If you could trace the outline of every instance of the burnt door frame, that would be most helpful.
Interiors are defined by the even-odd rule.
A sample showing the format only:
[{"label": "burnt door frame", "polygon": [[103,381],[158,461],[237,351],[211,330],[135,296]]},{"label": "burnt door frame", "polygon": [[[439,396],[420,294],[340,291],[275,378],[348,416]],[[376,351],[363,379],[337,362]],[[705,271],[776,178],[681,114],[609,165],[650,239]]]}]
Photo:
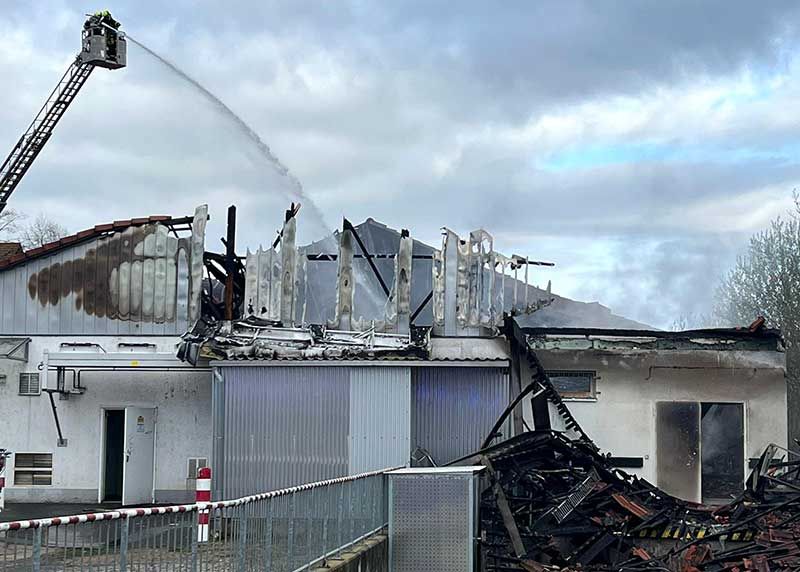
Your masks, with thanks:
[{"label": "burnt door frame", "polygon": [[[122,471],[124,463],[124,418],[125,410],[124,406],[118,406],[114,407],[101,407],[101,438],[100,459],[100,475],[98,491],[98,502],[112,502],[117,503],[121,502],[122,486]],[[122,422],[118,442],[118,461],[120,470],[119,479],[119,490],[120,498],[115,500],[107,500],[107,495],[108,467],[107,462],[108,458],[109,442],[108,438],[109,414],[113,413],[121,416]]]},{"label": "burnt door frame", "polygon": [[[710,503],[721,502],[729,502],[744,490],[747,466],[746,429],[746,411],[744,402],[726,401],[702,401],[700,405],[701,411],[700,428],[701,444],[700,448],[701,454],[701,496],[702,502]],[[703,425],[707,414],[712,414],[715,406],[726,408],[735,407],[739,414],[738,427],[730,427],[730,420],[716,428],[711,427],[704,429]],[[731,454],[731,459],[727,462],[722,455],[714,455],[713,452],[718,452],[723,444],[728,450],[736,448]],[[741,438],[737,441],[732,435],[722,434],[726,431],[738,431]],[[738,473],[738,477],[731,478],[715,477],[713,473],[720,475],[734,475]],[[724,437],[727,443],[718,443],[720,437]],[[712,471],[712,464],[717,465],[717,471]]]},{"label": "burnt door frame", "polygon": [[[741,457],[742,469],[739,473],[743,490],[745,478],[747,453],[747,412],[746,403],[742,401],[716,401],[662,400],[655,402],[654,415],[654,434],[656,466],[655,470],[658,486],[664,488],[667,492],[694,502],[721,500],[717,497],[708,497],[704,494],[703,463],[703,409],[715,405],[737,405],[741,415]],[[681,428],[673,423],[668,424],[668,431],[662,431],[660,427],[662,418],[666,423],[668,413],[673,416],[694,417],[695,425]],[[681,415],[677,412],[667,412],[671,405],[673,408],[684,407],[685,411]],[[696,444],[692,451],[692,436],[696,436]],[[686,478],[694,478],[694,483],[687,483]],[[685,454],[683,446],[686,442],[688,449]],[[667,467],[678,469],[670,471]],[[662,458],[666,455],[671,458]]]}]

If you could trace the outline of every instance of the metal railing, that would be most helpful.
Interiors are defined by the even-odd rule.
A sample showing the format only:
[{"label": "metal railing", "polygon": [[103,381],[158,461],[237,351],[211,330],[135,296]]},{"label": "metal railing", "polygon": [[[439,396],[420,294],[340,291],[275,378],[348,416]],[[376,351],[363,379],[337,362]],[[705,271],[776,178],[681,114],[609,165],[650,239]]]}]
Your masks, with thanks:
[{"label": "metal railing", "polygon": [[[384,470],[314,483],[227,501],[163,507],[140,508],[56,518],[0,523],[0,571],[64,572],[68,571],[205,572],[217,571],[243,572],[247,571],[290,572],[309,569],[386,526],[388,521],[387,490]],[[206,510],[209,516],[208,542],[198,542],[198,521]]]}]

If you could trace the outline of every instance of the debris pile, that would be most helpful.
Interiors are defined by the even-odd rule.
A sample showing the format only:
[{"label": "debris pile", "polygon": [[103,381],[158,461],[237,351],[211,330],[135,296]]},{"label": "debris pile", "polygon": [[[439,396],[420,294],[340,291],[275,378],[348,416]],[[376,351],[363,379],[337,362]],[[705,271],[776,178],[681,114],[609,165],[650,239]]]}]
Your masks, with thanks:
[{"label": "debris pile", "polygon": [[724,507],[705,506],[676,499],[644,480],[614,468],[588,439],[572,439],[562,432],[538,431],[523,434],[477,453],[487,469],[490,484],[481,497],[482,555],[485,571],[612,571],[662,570],[681,572],[800,570],[800,456],[773,445],[766,449],[740,497]]},{"label": "debris pile", "polygon": [[368,359],[379,357],[386,359],[396,356],[410,358],[427,356],[429,337],[429,328],[411,328],[410,334],[395,334],[379,332],[374,329],[359,331],[336,330],[316,325],[295,328],[283,327],[281,323],[251,316],[245,319],[229,323],[207,319],[199,320],[192,330],[183,336],[177,352],[178,358],[193,365],[202,359],[214,360],[279,359]]}]

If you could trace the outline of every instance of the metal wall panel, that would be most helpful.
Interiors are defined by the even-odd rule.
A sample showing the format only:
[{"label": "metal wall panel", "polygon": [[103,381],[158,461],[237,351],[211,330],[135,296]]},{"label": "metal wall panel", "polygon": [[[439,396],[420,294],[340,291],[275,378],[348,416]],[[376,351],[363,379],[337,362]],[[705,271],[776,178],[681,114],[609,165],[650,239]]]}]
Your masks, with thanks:
[{"label": "metal wall panel", "polygon": [[410,368],[402,367],[356,367],[350,368],[350,412],[349,435],[350,449],[349,474],[353,474],[386,468],[404,466],[408,463],[410,455],[410,423],[411,375]]},{"label": "metal wall panel", "polygon": [[192,289],[189,267],[193,239],[172,237],[164,225],[153,223],[134,227],[57,251],[50,255],[28,261],[0,272],[0,334],[141,334],[156,335],[185,333],[190,323],[189,297],[197,295]]},{"label": "metal wall panel", "polygon": [[359,472],[406,465],[414,448],[421,445],[442,463],[470,453],[478,447],[508,402],[508,378],[504,368],[451,367],[353,366],[218,366],[213,397],[215,498],[232,498]]},{"label": "metal wall panel", "polygon": [[425,570],[440,572],[473,572],[477,570],[476,563],[478,528],[478,498],[480,489],[477,474],[471,471],[472,467],[459,467],[464,472],[454,472],[448,468],[439,473],[431,472],[416,474],[409,472],[389,472],[389,570],[393,572],[418,572]]},{"label": "metal wall panel", "polygon": [[[412,450],[421,447],[428,451],[436,462],[440,465],[472,453],[477,449],[509,402],[509,383],[506,368],[456,367],[421,367],[414,369],[412,385]],[[508,437],[508,428],[503,432]]]},{"label": "metal wall panel", "polygon": [[[348,472],[348,447],[350,370],[345,367],[248,367],[223,367],[224,385],[224,425],[223,496],[228,499],[289,486],[343,476]],[[219,439],[215,439],[215,449],[219,444]],[[214,414],[220,414],[214,406]]]}]

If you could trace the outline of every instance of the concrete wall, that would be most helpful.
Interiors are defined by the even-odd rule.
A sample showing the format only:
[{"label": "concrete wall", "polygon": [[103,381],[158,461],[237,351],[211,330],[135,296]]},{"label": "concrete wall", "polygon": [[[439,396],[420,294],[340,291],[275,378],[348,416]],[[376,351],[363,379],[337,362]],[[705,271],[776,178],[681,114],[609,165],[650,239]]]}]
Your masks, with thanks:
[{"label": "concrete wall", "polygon": [[[28,363],[0,359],[0,374],[6,374],[6,383],[0,386],[0,446],[16,452],[53,453],[53,485],[20,487],[13,485],[13,464],[7,468],[7,502],[97,502],[100,479],[103,427],[103,408],[123,408],[127,406],[157,407],[155,488],[157,502],[182,502],[193,498],[194,481],[187,481],[187,457],[211,457],[211,395],[210,372],[193,370],[163,372],[139,371],[89,372],[81,376],[86,393],[61,400],[54,396],[64,436],[68,441],[67,447],[57,447],[57,433],[49,400],[45,393],[30,397],[18,395],[20,371],[36,372],[45,350],[57,352],[62,342],[91,342],[100,344],[107,352],[117,352],[119,343],[153,343],[158,352],[174,352],[178,337],[131,337],[93,336],[89,339],[76,336],[36,336],[31,339]],[[71,387],[69,375],[66,384]]]},{"label": "concrete wall", "polygon": [[[595,350],[550,349],[536,351],[543,365],[548,370],[594,371],[597,375],[597,400],[587,401],[570,400],[567,404],[577,420],[603,451],[619,456],[644,458],[643,469],[626,469],[657,484],[655,413],[657,401],[721,402],[743,403],[745,423],[745,458],[757,457],[771,441],[785,446],[787,439],[787,421],[785,367],[784,353],[769,351],[711,351],[607,352]],[[525,417],[531,423],[530,407],[525,407]]]}]

